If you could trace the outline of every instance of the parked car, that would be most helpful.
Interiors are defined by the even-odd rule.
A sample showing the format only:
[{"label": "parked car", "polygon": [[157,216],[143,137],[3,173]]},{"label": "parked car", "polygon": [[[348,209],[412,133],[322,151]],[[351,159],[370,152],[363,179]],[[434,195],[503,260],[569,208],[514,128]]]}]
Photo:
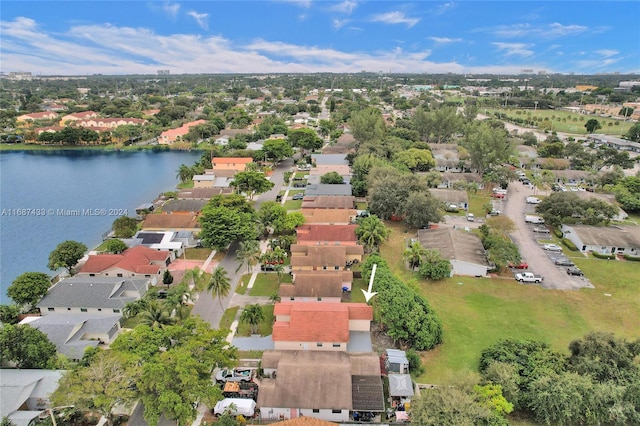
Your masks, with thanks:
[{"label": "parked car", "polygon": [[568,275],[579,276],[583,276],[584,274],[579,268],[575,267],[570,267],[568,268],[567,269],[567,273]]},{"label": "parked car", "polygon": [[543,226],[536,226],[534,227],[533,228],[533,232],[538,233],[550,233],[549,229]]},{"label": "parked car", "polygon": [[559,266],[566,266],[573,267],[575,264],[570,260],[566,258],[555,258],[554,261],[555,264]]},{"label": "parked car", "polygon": [[473,222],[475,221],[475,217],[473,213],[468,213],[466,217],[468,222]]},{"label": "parked car", "polygon": [[303,200],[304,196],[304,194],[302,193],[297,193],[292,196],[292,200]]},{"label": "parked car", "polygon": [[308,185],[306,183],[302,182],[298,182],[294,183],[293,187],[296,188],[304,188]]},{"label": "parked car", "polygon": [[543,250],[549,251],[560,252],[562,251],[562,248],[559,246],[555,244],[545,244],[542,246]]},{"label": "parked car", "polygon": [[232,382],[247,381],[251,381],[253,378],[253,374],[255,370],[244,368],[237,367],[232,369],[223,369],[218,371],[215,376],[217,382],[221,382],[234,381]]},{"label": "parked car", "polygon": [[521,261],[521,262],[516,264],[512,263],[509,263],[509,268],[518,269],[528,269],[529,267],[528,263],[524,262],[526,261]]},{"label": "parked car", "polygon": [[542,201],[540,199],[536,197],[531,196],[526,198],[526,203],[531,204],[538,204]]},{"label": "parked car", "polygon": [[505,194],[503,193],[492,193],[491,196],[492,198],[496,198],[501,199],[505,198]]},{"label": "parked car", "polygon": [[491,216],[499,216],[502,212],[499,210],[493,210],[488,214]]},{"label": "parked car", "polygon": [[535,274],[531,272],[525,272],[521,273],[515,274],[515,277],[516,281],[523,283],[540,283],[545,279],[541,276]]}]

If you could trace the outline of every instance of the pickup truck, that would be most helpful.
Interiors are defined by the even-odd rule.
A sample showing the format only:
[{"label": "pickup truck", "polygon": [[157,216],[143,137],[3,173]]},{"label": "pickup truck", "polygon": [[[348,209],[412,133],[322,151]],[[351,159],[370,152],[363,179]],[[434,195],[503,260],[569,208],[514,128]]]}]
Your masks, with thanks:
[{"label": "pickup truck", "polygon": [[533,228],[533,232],[538,233],[550,233],[549,229],[544,226],[536,226]]},{"label": "pickup truck", "polygon": [[526,203],[531,204],[538,204],[542,201],[538,198],[536,197],[532,197],[530,196],[526,198]]},{"label": "pickup truck", "polygon": [[218,371],[215,376],[217,382],[230,382],[251,381],[253,377],[253,369],[237,367],[233,369],[223,369]]},{"label": "pickup truck", "polygon": [[543,277],[530,272],[521,272],[523,273],[519,273],[515,274],[515,277],[516,281],[523,283],[538,283],[542,282],[544,278]]}]

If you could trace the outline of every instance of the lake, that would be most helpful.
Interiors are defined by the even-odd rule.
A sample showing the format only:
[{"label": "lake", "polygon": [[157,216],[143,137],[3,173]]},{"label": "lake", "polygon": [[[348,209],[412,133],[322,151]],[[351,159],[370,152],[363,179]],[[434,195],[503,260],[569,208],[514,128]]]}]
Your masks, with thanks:
[{"label": "lake", "polygon": [[144,203],[153,201],[163,192],[174,190],[177,183],[176,172],[181,164],[191,165],[200,158],[200,152],[156,152],[146,151],[120,152],[55,150],[44,151],[4,152],[0,153],[0,274],[0,304],[10,303],[5,291],[13,280],[23,272],[38,271],[54,275],[47,267],[49,253],[60,243],[66,240],[74,240],[84,243],[90,250],[102,242],[102,235],[110,230],[112,222],[124,212],[135,218],[135,208]]}]

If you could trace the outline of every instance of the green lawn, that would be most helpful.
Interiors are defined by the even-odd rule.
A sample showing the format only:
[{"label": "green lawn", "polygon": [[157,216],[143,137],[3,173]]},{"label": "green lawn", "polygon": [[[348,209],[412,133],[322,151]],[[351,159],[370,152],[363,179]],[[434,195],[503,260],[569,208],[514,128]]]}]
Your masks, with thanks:
[{"label": "green lawn", "polygon": [[[582,115],[574,112],[555,110],[533,110],[513,109],[508,109],[488,109],[489,114],[493,117],[494,112],[499,112],[507,115],[508,117],[525,119],[529,117],[543,119],[547,118],[547,121],[537,121],[539,130],[543,130],[545,126],[549,128],[553,122],[552,131],[571,133],[583,135],[588,134],[584,126],[587,121],[591,119],[597,119],[601,126],[596,133],[606,134],[616,136],[624,135],[634,123],[630,122],[624,122],[615,119],[593,115]],[[483,108],[480,112],[484,112]]]},{"label": "green lawn", "polygon": [[[491,202],[490,192],[478,191],[476,194],[469,193],[468,197],[469,201],[468,212],[473,214],[477,217],[486,217],[486,210],[482,207],[486,204]],[[465,214],[465,212],[460,212],[461,216]]]},{"label": "green lawn", "polygon": [[356,202],[356,209],[359,210],[366,210],[368,206],[368,203],[364,202]]},{"label": "green lawn", "polygon": [[188,180],[190,181],[182,182],[176,185],[176,188],[181,189],[189,189],[194,188],[194,181],[192,180]]},{"label": "green lawn", "polygon": [[302,200],[287,200],[284,204],[285,209],[288,210],[298,210],[300,209],[302,204]]},{"label": "green lawn", "polygon": [[[276,273],[258,273],[253,286],[250,290],[249,293],[250,296],[270,296],[278,291],[280,284]],[[280,279],[280,281],[284,283],[292,283],[291,276],[287,273],[282,273]]]},{"label": "green lawn", "polygon": [[457,376],[477,371],[479,357],[482,350],[500,339],[511,337],[543,340],[559,351],[567,351],[568,343],[592,330],[612,331],[623,338],[636,338],[640,333],[640,293],[638,289],[639,264],[632,262],[610,261],[580,257],[574,252],[567,252],[575,257],[574,261],[597,288],[574,291],[561,291],[544,289],[540,287],[521,285],[510,279],[495,279],[456,277],[436,282],[424,282],[404,269],[402,263],[402,246],[404,239],[404,227],[400,224],[386,223],[392,230],[392,235],[381,248],[381,252],[394,272],[406,282],[414,281],[442,320],[444,331],[442,344],[436,349],[422,354],[426,373],[417,378],[417,382],[440,384],[453,382]]},{"label": "green lawn", "polygon": [[366,290],[368,287],[368,281],[366,284],[363,279],[354,279],[352,284],[351,299],[351,303],[365,303],[365,298],[362,289]]},{"label": "green lawn", "polygon": [[187,259],[198,260],[206,260],[210,254],[211,254],[212,250],[207,248],[187,248],[186,250],[185,248],[185,253],[184,257]]},{"label": "green lawn", "polygon": [[[271,335],[272,333],[274,318],[273,309],[274,311],[274,306],[270,304],[271,305],[263,305],[263,311],[265,319],[259,324],[258,329],[258,334],[265,336]],[[243,336],[247,337],[251,335],[250,325],[240,322],[237,331],[236,336]]]},{"label": "green lawn", "polygon": [[222,317],[219,325],[219,329],[225,330],[229,330],[231,329],[231,325],[237,314],[239,307],[238,306],[226,309]]},{"label": "green lawn", "polygon": [[248,282],[251,276],[251,274],[246,274],[242,275],[236,288],[235,293],[243,295],[246,294],[246,293]]}]

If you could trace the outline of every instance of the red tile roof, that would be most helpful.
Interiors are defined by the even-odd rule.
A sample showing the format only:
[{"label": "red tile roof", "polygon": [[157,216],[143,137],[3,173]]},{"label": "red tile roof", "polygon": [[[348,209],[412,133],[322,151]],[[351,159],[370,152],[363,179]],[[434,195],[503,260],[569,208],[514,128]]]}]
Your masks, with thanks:
[{"label": "red tile roof", "polygon": [[301,225],[296,230],[298,243],[309,241],[315,242],[318,241],[328,241],[332,242],[339,241],[349,241],[354,242],[358,240],[355,231],[358,225]]},{"label": "red tile roof", "polygon": [[101,273],[110,269],[117,268],[141,274],[157,274],[162,268],[166,266],[166,261],[170,256],[170,251],[159,251],[143,246],[136,246],[126,250],[120,254],[103,254],[90,256],[79,273]]},{"label": "red tile roof", "polygon": [[300,302],[288,303],[284,302],[275,304],[274,313],[275,317],[289,316],[289,321],[278,320],[274,323],[272,337],[274,341],[315,342],[330,342],[341,343],[349,341],[349,319],[373,319],[372,307],[361,303]]}]

